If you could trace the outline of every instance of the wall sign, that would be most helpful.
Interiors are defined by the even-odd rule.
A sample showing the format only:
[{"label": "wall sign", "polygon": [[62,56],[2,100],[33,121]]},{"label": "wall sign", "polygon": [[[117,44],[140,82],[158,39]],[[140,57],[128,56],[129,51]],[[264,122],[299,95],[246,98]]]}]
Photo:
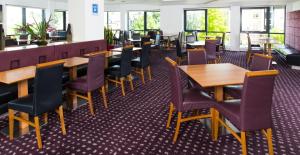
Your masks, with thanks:
[{"label": "wall sign", "polygon": [[92,4],[92,11],[93,15],[98,15],[99,10],[98,9],[98,4]]}]

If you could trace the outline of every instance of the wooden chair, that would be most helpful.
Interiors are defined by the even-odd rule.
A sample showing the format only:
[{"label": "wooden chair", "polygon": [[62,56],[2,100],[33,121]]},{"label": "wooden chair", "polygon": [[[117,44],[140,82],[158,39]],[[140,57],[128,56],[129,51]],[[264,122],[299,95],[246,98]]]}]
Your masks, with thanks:
[{"label": "wooden chair", "polygon": [[[38,148],[41,149],[42,147],[42,142],[40,133],[40,129],[39,116],[44,115],[45,122],[47,123],[47,112],[55,110],[58,114],[60,119],[61,127],[63,135],[66,135],[65,123],[64,122],[63,109],[62,102],[63,104],[62,95],[62,85],[63,65],[64,61],[58,61],[54,62],[37,65],[36,75],[34,81],[35,85],[34,86],[34,90],[33,94],[15,100],[8,103],[9,125],[9,136],[10,140],[13,140],[14,130],[14,120],[17,120],[26,123],[35,128],[36,135]],[[22,119],[22,118],[14,115],[15,111],[27,113],[31,116],[34,116],[34,123],[29,120]],[[51,80],[48,78],[51,77]]]},{"label": "wooden chair", "polygon": [[250,35],[251,34],[247,33],[248,46],[246,56],[247,64],[249,64],[251,60],[251,57],[252,59],[254,53],[256,53],[263,54],[264,52],[262,48],[260,46],[252,45]]}]

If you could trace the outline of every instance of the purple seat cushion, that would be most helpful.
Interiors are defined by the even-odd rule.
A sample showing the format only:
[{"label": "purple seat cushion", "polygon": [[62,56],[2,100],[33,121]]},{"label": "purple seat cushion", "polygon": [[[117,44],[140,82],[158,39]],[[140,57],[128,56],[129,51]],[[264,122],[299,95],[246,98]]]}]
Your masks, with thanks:
[{"label": "purple seat cushion", "polygon": [[180,112],[185,112],[189,110],[198,109],[204,109],[213,107],[213,106],[215,103],[215,101],[211,99],[211,97],[202,92],[200,89],[196,89],[194,88],[192,89],[184,89],[183,92],[183,102],[182,111]]},{"label": "purple seat cushion", "polygon": [[70,89],[84,93],[88,92],[89,91],[88,88],[87,76],[83,76],[85,77],[81,77],[73,81],[72,81],[68,84],[68,88],[70,88]]},{"label": "purple seat cushion", "polygon": [[226,118],[238,128],[240,129],[241,127],[240,123],[241,118],[240,117],[240,100],[229,100],[231,101],[220,102],[222,103],[215,104],[216,109],[220,112],[221,115],[225,116],[225,118]]}]

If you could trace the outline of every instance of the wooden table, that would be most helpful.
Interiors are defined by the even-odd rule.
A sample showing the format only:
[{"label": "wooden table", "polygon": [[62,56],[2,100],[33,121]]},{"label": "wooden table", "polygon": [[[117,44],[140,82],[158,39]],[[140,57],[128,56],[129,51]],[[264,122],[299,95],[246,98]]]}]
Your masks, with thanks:
[{"label": "wooden table", "polygon": [[245,75],[245,73],[249,71],[245,69],[232,64],[227,63],[225,64],[215,64],[195,65],[179,66],[179,68],[183,71],[200,85],[205,88],[210,87],[215,87],[215,98],[218,102],[223,101],[223,86],[230,85],[232,85],[243,84]]},{"label": "wooden table", "polygon": [[200,47],[204,47],[205,45],[205,41],[194,41],[196,42],[188,43],[186,44],[192,47],[199,48]]},{"label": "wooden table", "polygon": [[109,67],[108,66],[108,62],[109,64],[108,59],[109,58],[113,56],[119,56],[122,54],[120,52],[106,51],[95,51],[97,52],[93,52],[88,54],[83,55],[86,57],[89,57],[101,54],[105,54],[106,59],[105,60],[105,68]]},{"label": "wooden table", "polygon": [[[121,47],[117,48],[111,49],[112,52],[122,52],[123,48]],[[143,49],[139,47],[133,47],[133,51],[139,51]]]},{"label": "wooden table", "polygon": [[[7,84],[19,83],[18,84],[18,97],[20,98],[28,95],[28,80],[33,78],[35,77],[36,67],[34,66],[27,66],[29,67],[24,67],[16,69],[0,72],[0,82]],[[20,132],[22,135],[27,133],[29,132],[29,128],[28,124],[24,123],[25,122],[20,121]],[[20,117],[26,120],[30,119],[29,118],[29,115],[26,113],[21,112],[20,115]]]},{"label": "wooden table", "polygon": [[259,42],[264,45],[264,48],[267,54],[267,55],[271,56],[272,52],[272,44],[277,44],[277,41],[275,39],[271,38],[261,38],[263,39],[259,39]]}]

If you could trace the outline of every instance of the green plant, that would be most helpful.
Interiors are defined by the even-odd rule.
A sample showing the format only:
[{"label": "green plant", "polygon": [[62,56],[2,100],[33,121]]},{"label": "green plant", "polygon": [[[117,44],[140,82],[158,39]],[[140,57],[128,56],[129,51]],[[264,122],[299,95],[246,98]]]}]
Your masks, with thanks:
[{"label": "green plant", "polygon": [[26,31],[30,36],[31,34],[31,38],[33,39],[42,41],[46,41],[47,31],[50,27],[50,22],[52,21],[52,17],[50,16],[48,20],[44,19],[42,19],[42,21],[38,23],[33,16],[34,22],[34,24],[30,25],[32,24],[27,24],[25,25],[26,29]]},{"label": "green plant", "polygon": [[104,27],[104,37],[107,42],[107,45],[112,45],[113,43],[113,33],[111,28],[108,28]]}]

